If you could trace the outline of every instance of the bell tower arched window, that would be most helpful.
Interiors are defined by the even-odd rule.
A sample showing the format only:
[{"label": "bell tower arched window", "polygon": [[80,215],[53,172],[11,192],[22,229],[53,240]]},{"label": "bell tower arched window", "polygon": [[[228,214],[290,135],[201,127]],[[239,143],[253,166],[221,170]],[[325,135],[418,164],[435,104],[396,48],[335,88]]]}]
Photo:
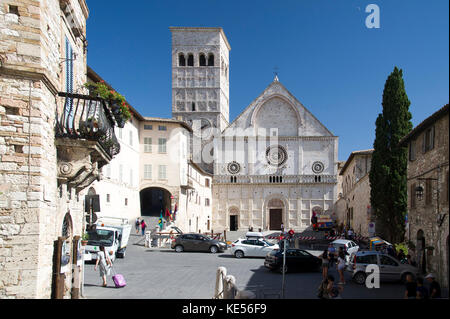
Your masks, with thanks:
[{"label": "bell tower arched window", "polygon": [[201,53],[199,57],[199,65],[202,66],[206,66],[206,58],[205,54]]},{"label": "bell tower arched window", "polygon": [[208,66],[214,66],[214,54],[210,53],[208,57]]},{"label": "bell tower arched window", "polygon": [[179,66],[186,66],[186,60],[184,54],[180,54],[179,57]]},{"label": "bell tower arched window", "polygon": [[188,66],[194,66],[194,58],[193,54],[189,54],[188,57]]}]

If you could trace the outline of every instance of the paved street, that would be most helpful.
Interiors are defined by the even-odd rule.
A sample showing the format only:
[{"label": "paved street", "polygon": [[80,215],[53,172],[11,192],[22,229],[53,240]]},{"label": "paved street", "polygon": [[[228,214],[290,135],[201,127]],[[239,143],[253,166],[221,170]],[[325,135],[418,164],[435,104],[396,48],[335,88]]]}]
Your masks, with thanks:
[{"label": "paved street", "polygon": [[[255,258],[236,259],[228,252],[215,255],[207,253],[197,253],[187,252],[178,254],[169,249],[146,248],[140,245],[132,245],[142,238],[132,234],[125,259],[117,259],[115,265],[116,271],[124,275],[127,282],[127,287],[120,289],[115,288],[111,277],[108,278],[108,288],[101,287],[101,279],[98,272],[94,272],[94,264],[86,264],[84,296],[89,299],[211,299],[214,293],[216,273],[217,268],[221,266],[226,267],[228,274],[235,275],[238,287],[256,291],[259,297],[272,292],[280,294],[282,276],[278,273],[268,271],[263,265],[265,259]],[[286,277],[286,298],[297,299],[315,299],[317,288],[321,280],[321,273],[288,273]],[[343,298],[403,298],[403,285],[396,283],[381,283],[381,288],[371,290],[351,282],[349,277],[343,293]],[[332,269],[330,273],[338,277],[336,270]],[[277,298],[276,294],[268,298]]]}]

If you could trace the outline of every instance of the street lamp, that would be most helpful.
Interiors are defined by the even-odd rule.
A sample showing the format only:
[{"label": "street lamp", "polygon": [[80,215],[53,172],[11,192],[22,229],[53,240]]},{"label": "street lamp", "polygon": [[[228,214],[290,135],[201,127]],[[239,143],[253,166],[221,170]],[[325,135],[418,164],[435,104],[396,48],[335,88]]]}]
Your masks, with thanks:
[{"label": "street lamp", "polygon": [[415,190],[417,199],[420,201],[424,198],[423,197],[424,190],[422,186],[417,186]]}]

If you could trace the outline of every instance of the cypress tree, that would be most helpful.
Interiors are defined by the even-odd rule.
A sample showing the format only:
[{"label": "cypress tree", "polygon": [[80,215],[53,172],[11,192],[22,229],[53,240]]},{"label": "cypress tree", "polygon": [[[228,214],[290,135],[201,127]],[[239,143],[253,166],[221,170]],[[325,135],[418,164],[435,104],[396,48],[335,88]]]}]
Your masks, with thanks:
[{"label": "cypress tree", "polygon": [[395,67],[386,82],[383,94],[382,111],[376,121],[376,133],[371,169],[369,176],[371,189],[371,204],[376,220],[378,234],[393,243],[403,242],[405,231],[405,216],[407,212],[407,175],[408,147],[399,147],[399,141],[412,130],[411,114],[409,110],[410,103],[405,90],[402,70]]}]

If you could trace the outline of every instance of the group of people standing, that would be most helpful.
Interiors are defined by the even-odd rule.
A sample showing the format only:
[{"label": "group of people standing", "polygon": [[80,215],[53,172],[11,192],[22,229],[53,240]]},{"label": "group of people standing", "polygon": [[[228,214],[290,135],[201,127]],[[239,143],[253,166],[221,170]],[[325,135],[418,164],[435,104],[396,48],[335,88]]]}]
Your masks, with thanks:
[{"label": "group of people standing", "polygon": [[140,220],[139,216],[138,218],[136,218],[135,222],[136,234],[139,234],[139,230],[141,229],[142,235],[143,236],[145,235],[145,231],[147,226],[144,219]]},{"label": "group of people standing", "polygon": [[[318,257],[322,259],[322,273],[323,279],[319,287],[319,292],[318,297],[322,299],[341,298],[341,294],[343,290],[343,285],[346,285],[344,273],[346,265],[346,258],[349,254],[340,246],[337,252],[336,249],[331,243],[328,248],[329,249],[324,250],[322,254]],[[335,280],[334,276],[329,274],[329,269],[333,267],[335,263],[339,276],[338,288],[334,286]]]},{"label": "group of people standing", "polygon": [[407,299],[430,299],[441,298],[441,289],[439,283],[435,279],[434,274],[428,274],[425,278],[429,284],[429,288],[425,287],[424,282],[424,278],[418,276],[415,281],[412,275],[407,275],[406,282],[406,288],[404,298]]}]

